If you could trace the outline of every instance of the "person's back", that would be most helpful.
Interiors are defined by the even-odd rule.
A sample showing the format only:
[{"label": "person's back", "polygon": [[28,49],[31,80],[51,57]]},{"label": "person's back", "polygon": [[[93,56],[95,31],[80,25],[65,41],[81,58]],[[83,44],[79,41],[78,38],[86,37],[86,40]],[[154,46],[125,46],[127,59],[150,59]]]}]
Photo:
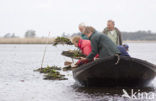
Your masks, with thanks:
[{"label": "person's back", "polygon": [[90,59],[94,57],[94,55],[98,53],[99,54],[99,58],[102,58],[108,56],[112,56],[116,54],[119,54],[120,52],[117,47],[112,41],[112,40],[107,37],[107,35],[99,33],[100,32],[95,32],[90,36],[89,40],[90,38],[91,42],[92,51],[91,54],[86,58],[90,58]]},{"label": "person's back", "polygon": [[[101,40],[103,40],[99,42],[102,42],[100,44],[104,46],[105,47],[103,47],[101,52],[106,51],[104,52],[106,52],[105,55],[108,56],[106,55],[111,56],[112,56],[112,55],[120,53],[118,49],[117,48],[117,47],[110,38],[109,38],[105,35],[104,34],[100,34]],[[101,54],[102,54],[103,53],[101,53]]]}]

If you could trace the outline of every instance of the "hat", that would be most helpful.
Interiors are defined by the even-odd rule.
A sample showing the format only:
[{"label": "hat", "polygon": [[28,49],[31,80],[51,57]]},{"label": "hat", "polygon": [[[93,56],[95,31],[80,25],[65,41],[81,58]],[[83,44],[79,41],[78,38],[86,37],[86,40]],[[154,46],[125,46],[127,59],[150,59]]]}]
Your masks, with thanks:
[{"label": "hat", "polygon": [[127,44],[123,44],[123,48],[124,47],[127,49],[129,49],[129,46]]}]

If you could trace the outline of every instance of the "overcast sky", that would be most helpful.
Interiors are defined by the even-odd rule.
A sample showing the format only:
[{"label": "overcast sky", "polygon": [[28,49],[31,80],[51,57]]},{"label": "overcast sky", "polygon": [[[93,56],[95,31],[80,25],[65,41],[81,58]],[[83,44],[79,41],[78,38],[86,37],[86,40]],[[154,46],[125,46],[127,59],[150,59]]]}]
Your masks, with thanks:
[{"label": "overcast sky", "polygon": [[37,35],[40,36],[47,36],[48,32],[52,32],[53,36],[64,32],[67,33],[71,33],[78,32],[78,24],[82,22],[83,22],[87,25],[91,25],[97,29],[98,31],[102,31],[105,26],[106,28],[106,24],[107,20],[111,19],[115,21],[117,27],[122,31],[128,31],[147,30],[151,30],[152,32],[156,32],[156,0],[0,0],[0,36],[2,36],[7,33],[14,33],[19,36],[23,36],[26,30],[31,29],[37,30],[36,31]]}]

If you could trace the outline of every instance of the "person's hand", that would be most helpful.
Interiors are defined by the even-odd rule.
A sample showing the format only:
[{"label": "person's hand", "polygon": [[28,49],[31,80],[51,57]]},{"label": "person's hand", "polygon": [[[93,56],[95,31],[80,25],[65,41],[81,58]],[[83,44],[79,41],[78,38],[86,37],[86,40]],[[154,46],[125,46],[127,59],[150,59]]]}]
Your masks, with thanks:
[{"label": "person's hand", "polygon": [[80,65],[88,63],[90,61],[86,58],[81,58],[76,64],[77,66],[81,66]]},{"label": "person's hand", "polygon": [[94,61],[100,59],[98,58],[94,58]]},{"label": "person's hand", "polygon": [[84,64],[89,62],[90,61],[86,58],[82,58],[80,61],[80,63]]},{"label": "person's hand", "polygon": [[71,63],[73,62],[66,61],[64,63],[65,66],[73,64]]},{"label": "person's hand", "polygon": [[87,59],[82,57],[80,57],[82,58],[79,60],[84,61]]},{"label": "person's hand", "polygon": [[77,66],[77,65],[72,63],[71,66],[72,68],[76,68]]}]

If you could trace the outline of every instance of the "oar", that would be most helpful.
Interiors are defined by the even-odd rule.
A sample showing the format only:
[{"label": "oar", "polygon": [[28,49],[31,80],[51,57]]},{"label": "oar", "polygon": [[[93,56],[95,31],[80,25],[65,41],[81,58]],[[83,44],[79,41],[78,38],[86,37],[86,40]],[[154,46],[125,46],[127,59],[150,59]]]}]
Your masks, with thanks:
[{"label": "oar", "polygon": [[49,31],[48,38],[46,43],[47,45],[45,47],[42,59],[41,68],[39,69],[42,69],[44,61],[44,59],[46,51],[48,45],[50,33]]}]

